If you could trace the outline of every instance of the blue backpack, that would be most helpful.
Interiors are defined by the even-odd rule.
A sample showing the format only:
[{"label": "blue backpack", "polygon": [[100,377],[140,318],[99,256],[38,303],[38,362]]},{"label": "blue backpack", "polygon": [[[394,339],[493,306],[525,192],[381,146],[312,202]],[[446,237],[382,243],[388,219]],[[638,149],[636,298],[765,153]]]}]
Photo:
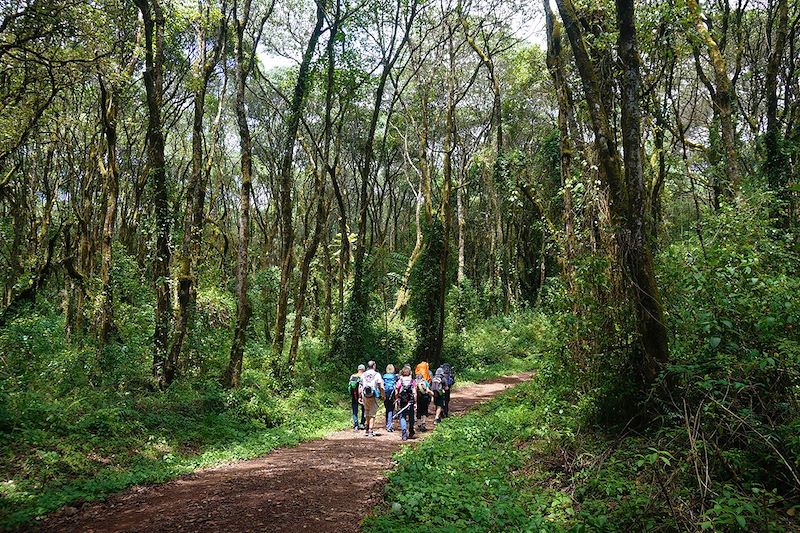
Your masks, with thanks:
[{"label": "blue backpack", "polygon": [[394,390],[397,379],[397,375],[395,374],[387,373],[383,375],[384,387],[385,392],[386,390],[386,401],[394,401],[395,390]]}]

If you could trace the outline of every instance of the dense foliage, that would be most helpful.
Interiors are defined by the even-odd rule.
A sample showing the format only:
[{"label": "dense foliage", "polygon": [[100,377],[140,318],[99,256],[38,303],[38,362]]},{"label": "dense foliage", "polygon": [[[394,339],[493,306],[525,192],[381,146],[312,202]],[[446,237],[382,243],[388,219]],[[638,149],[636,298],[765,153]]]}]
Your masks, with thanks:
[{"label": "dense foliage", "polygon": [[537,361],[535,378],[460,419],[445,421],[432,438],[395,456],[399,465],[386,488],[386,504],[364,522],[365,529],[380,531],[466,530],[555,531],[711,530],[716,531],[788,531],[797,529],[796,514],[800,506],[795,488],[800,454],[797,442],[799,418],[797,390],[800,365],[797,325],[800,320],[797,271],[800,260],[785,232],[774,231],[766,223],[764,198],[754,198],[737,212],[727,209],[707,222],[716,238],[703,245],[690,236],[662,251],[659,274],[668,295],[670,329],[675,331],[674,362],[666,368],[644,406],[654,418],[645,425],[627,419],[628,425],[608,425],[608,394],[621,388],[608,377],[615,372],[598,368],[626,353],[608,352],[592,371],[577,371],[572,358],[565,358],[563,346],[585,341],[584,327],[561,307],[574,304],[551,296],[549,313],[508,318],[511,331],[531,324],[519,345]]},{"label": "dense foliage", "polygon": [[[406,454],[387,494],[400,508],[375,520],[376,527],[436,525],[420,485],[424,483],[460,528],[790,529],[800,491],[800,367],[800,209],[800,4],[786,0],[714,1],[556,0],[533,4],[510,0],[199,0],[14,0],[0,3],[0,490],[3,524],[18,524],[77,499],[91,499],[138,481],[159,480],[216,460],[253,454],[315,435],[344,421],[339,380],[365,359],[397,364],[426,360],[492,373],[537,364],[537,381],[465,420],[448,422],[442,435]],[[469,495],[450,503],[441,469],[454,473]],[[310,408],[291,426],[287,421],[298,402]],[[485,456],[494,445],[503,451],[494,465]]]}]

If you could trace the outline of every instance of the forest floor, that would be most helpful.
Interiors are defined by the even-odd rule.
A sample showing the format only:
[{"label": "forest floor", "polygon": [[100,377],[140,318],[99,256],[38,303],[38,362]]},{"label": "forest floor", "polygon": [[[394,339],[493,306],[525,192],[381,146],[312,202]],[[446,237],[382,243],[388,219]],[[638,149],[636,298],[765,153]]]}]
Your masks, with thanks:
[{"label": "forest floor", "polygon": [[[303,443],[295,447],[279,449],[263,457],[199,471],[162,485],[138,486],[100,502],[63,508],[35,526],[36,531],[78,531],[89,532],[124,531],[289,531],[308,530],[344,533],[359,530],[359,522],[382,498],[386,471],[393,467],[393,454],[403,446],[399,429],[391,433],[385,431],[383,412],[378,412],[376,437],[366,438],[363,431],[344,430],[332,433],[324,438]],[[530,378],[532,373],[520,373],[454,389],[451,398],[452,414],[464,413],[475,405],[492,398],[504,390]],[[431,431],[424,433],[417,432],[416,441],[431,435]]]}]

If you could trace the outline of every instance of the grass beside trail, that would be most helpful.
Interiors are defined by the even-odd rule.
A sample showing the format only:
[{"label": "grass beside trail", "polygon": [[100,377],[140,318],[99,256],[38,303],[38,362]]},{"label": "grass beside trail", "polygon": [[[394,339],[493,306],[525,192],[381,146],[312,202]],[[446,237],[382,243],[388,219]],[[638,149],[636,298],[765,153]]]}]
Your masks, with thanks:
[{"label": "grass beside trail", "polygon": [[527,467],[532,451],[519,445],[538,431],[536,408],[531,400],[538,385],[535,381],[522,384],[478,407],[462,417],[449,418],[439,425],[435,434],[414,447],[406,447],[395,456],[399,466],[390,473],[385,492],[385,504],[363,522],[365,531],[414,531],[433,530],[456,531],[538,531],[546,528],[548,514],[566,512],[565,500],[554,493],[538,494],[529,490]]},{"label": "grass beside trail", "polygon": [[[703,514],[696,516],[695,527],[682,520],[680,513],[698,493],[689,478],[676,482],[690,464],[655,446],[655,435],[639,434],[608,435],[584,424],[581,402],[567,401],[565,391],[551,386],[546,369],[540,368],[533,379],[505,392],[464,415],[444,420],[432,436],[413,447],[405,447],[394,456],[398,466],[389,473],[383,501],[362,523],[364,531],[393,533],[434,531],[599,532],[706,530],[711,531],[797,531],[796,506],[784,501],[777,492],[755,484],[749,485],[750,496],[744,496],[732,487],[723,487]],[[675,483],[665,497],[664,485],[669,480]]]}]

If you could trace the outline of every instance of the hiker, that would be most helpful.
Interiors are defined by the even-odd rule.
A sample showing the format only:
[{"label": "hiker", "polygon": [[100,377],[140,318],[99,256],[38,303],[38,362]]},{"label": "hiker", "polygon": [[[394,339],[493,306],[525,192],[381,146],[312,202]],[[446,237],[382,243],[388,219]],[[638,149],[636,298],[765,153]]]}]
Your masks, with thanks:
[{"label": "hiker", "polygon": [[414,375],[422,375],[425,380],[430,384],[432,380],[432,377],[430,371],[429,365],[427,361],[422,361],[415,367]]},{"label": "hiker", "polygon": [[414,428],[414,416],[416,383],[412,376],[410,365],[405,365],[401,370],[400,375],[395,386],[396,406],[398,416],[399,414],[402,439],[404,442],[409,438],[413,438],[415,433]]},{"label": "hiker", "polygon": [[[362,364],[358,364],[357,373],[351,374],[349,381],[348,388],[351,398],[351,403],[353,423],[353,429],[356,431],[365,427],[365,418],[364,407],[360,391],[361,378],[365,370],[365,366]],[[358,416],[359,404],[361,407],[361,417],[360,426]]]},{"label": "hiker", "polygon": [[439,424],[444,414],[445,418],[449,413],[449,408],[450,390],[454,382],[454,374],[451,367],[448,363],[444,363],[436,370],[431,384],[431,388],[434,393],[434,404],[436,408],[434,421],[434,425]]},{"label": "hiker", "polygon": [[455,373],[450,364],[445,362],[446,363],[442,363],[441,367],[445,376],[446,386],[444,397],[443,417],[446,418],[449,416],[449,407],[451,391],[453,386],[455,382]]},{"label": "hiker", "polygon": [[361,384],[360,388],[366,419],[366,436],[370,437],[374,437],[374,420],[378,410],[379,401],[383,395],[384,384],[381,375],[375,370],[376,366],[375,360],[367,362],[367,369],[361,377]]},{"label": "hiker", "polygon": [[433,392],[430,388],[430,384],[421,374],[417,374],[416,377],[417,403],[417,410],[416,417],[419,422],[418,427],[419,431],[423,432],[427,431],[426,420],[428,413],[431,400],[434,396]]},{"label": "hiker", "polygon": [[[414,370],[414,376],[421,376],[427,383],[430,388],[432,376],[431,375],[431,370],[429,366],[427,361],[420,362]],[[430,405],[430,401],[422,406],[424,409],[422,412],[422,414],[427,416],[428,412],[428,408]],[[420,409],[421,408],[417,407],[417,417],[421,416],[420,415]]]},{"label": "hiker", "polygon": [[386,371],[383,376],[384,388],[385,392],[384,405],[386,412],[386,428],[387,432],[393,432],[393,418],[396,395],[394,389],[397,377],[395,373],[395,367],[391,364],[387,364]]}]

